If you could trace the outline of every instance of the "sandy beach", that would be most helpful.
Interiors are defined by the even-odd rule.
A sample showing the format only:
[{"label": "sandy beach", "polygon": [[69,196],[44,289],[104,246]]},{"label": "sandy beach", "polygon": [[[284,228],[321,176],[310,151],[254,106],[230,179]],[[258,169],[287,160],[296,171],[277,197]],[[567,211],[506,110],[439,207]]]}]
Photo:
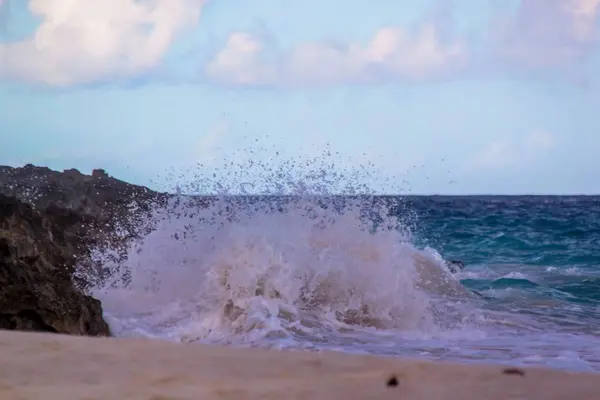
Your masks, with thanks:
[{"label": "sandy beach", "polygon": [[508,369],[502,366],[457,365],[344,354],[233,348],[202,345],[184,345],[155,340],[75,337],[63,335],[1,331],[0,346],[3,362],[0,374],[0,398],[5,399],[207,399],[471,399],[597,399],[600,392],[600,374],[573,373],[539,369]]}]

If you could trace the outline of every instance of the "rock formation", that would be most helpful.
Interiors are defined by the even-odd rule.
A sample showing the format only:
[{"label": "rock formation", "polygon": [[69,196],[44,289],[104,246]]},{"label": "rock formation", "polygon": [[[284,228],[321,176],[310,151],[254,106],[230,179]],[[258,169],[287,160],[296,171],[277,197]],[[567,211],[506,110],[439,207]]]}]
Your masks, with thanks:
[{"label": "rock formation", "polygon": [[[75,169],[58,172],[45,167],[27,165],[21,168],[0,166],[0,192],[8,196],[13,196],[30,205],[38,211],[50,213],[64,231],[67,246],[83,269],[94,270],[90,275],[101,279],[106,273],[101,265],[92,261],[90,249],[110,249],[115,253],[114,257],[122,259],[130,241],[144,234],[151,226],[144,223],[156,204],[165,202],[169,195],[155,192],[145,187],[127,183],[111,177],[104,170],[98,169],[94,170],[91,175],[85,175]],[[88,283],[79,279],[77,283],[83,289]]]},{"label": "rock formation", "polygon": [[75,261],[65,233],[65,223],[70,222],[69,213],[59,209],[49,209],[42,213],[36,211],[30,206],[13,197],[8,197],[0,194],[0,329],[9,329],[43,331],[81,335],[102,336],[109,336],[109,329],[102,317],[102,309],[99,301],[83,294],[74,284],[72,277]]},{"label": "rock formation", "polygon": [[109,329],[102,317],[102,309],[99,301],[83,294],[89,282],[73,272],[86,268],[89,276],[101,280],[104,272],[103,266],[93,261],[90,249],[111,249],[117,252],[116,257],[123,257],[129,241],[143,234],[150,226],[140,223],[152,210],[155,204],[166,201],[169,195],[154,192],[147,188],[130,184],[110,177],[104,170],[94,170],[90,176],[73,169],[59,172],[47,168],[28,165],[21,168],[0,166],[0,329],[36,330],[83,335],[109,335]]}]

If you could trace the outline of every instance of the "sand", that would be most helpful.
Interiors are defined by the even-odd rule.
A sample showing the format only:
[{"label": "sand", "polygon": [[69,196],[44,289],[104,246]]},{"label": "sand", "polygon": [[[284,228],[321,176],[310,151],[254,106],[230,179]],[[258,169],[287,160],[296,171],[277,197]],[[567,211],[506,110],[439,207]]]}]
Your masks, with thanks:
[{"label": "sand", "polygon": [[[381,357],[326,353],[254,349],[241,349],[193,344],[179,344],[146,339],[89,338],[47,334],[0,331],[0,399],[108,399],[112,400],[139,399],[165,400],[170,399],[400,399],[408,400],[425,399],[545,399],[600,399],[600,374],[574,373],[540,369],[516,369],[506,372],[504,366],[461,365],[415,361]],[[388,386],[391,376],[395,376],[396,385]]]}]

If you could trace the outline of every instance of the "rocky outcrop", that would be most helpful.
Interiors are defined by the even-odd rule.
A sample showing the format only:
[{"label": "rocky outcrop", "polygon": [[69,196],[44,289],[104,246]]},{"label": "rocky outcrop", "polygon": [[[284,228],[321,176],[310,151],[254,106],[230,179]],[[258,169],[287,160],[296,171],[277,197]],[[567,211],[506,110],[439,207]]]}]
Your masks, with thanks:
[{"label": "rocky outcrop", "polygon": [[91,175],[85,175],[75,169],[66,170],[62,172],[55,171],[45,167],[38,167],[30,164],[20,168],[0,166],[0,191],[5,195],[17,197],[23,201],[32,204],[35,208],[44,209],[53,206],[74,211],[78,214],[89,216],[101,220],[108,220],[115,216],[123,217],[130,208],[138,207],[143,211],[148,209],[149,202],[164,199],[166,195],[155,192],[145,187],[131,184],[111,177],[102,169],[95,169]]},{"label": "rocky outcrop", "polygon": [[[63,229],[67,247],[77,260],[82,269],[89,271],[88,275],[100,279],[108,273],[100,263],[94,262],[91,256],[91,249],[110,249],[114,258],[124,259],[130,241],[143,235],[152,227],[148,218],[155,206],[167,201],[169,195],[152,191],[146,187],[130,184],[109,176],[104,170],[98,169],[93,171],[91,175],[86,175],[74,169],[58,172],[45,167],[27,165],[21,168],[0,166],[0,192],[8,196],[13,196],[30,205],[38,211],[51,214],[59,226]],[[76,282],[84,289],[88,282],[80,279]]]},{"label": "rocky outcrop", "polygon": [[73,169],[59,172],[48,168],[28,165],[21,168],[0,166],[0,329],[36,330],[83,335],[109,335],[109,329],[102,317],[101,302],[84,294],[91,279],[100,280],[108,273],[103,265],[92,258],[92,249],[110,249],[115,258],[124,258],[130,241],[145,234],[153,226],[144,222],[156,206],[168,200],[168,195],[155,192],[145,187],[130,184],[111,177],[103,170],[94,170],[90,176]]},{"label": "rocky outcrop", "polygon": [[14,197],[10,197],[0,194],[0,329],[11,329],[54,332],[79,335],[102,336],[109,336],[109,329],[102,317],[102,309],[99,301],[82,293],[75,285],[72,278],[75,266],[75,259],[73,255],[73,245],[66,234],[69,227],[79,216],[67,210],[51,206],[43,211],[37,211]]}]

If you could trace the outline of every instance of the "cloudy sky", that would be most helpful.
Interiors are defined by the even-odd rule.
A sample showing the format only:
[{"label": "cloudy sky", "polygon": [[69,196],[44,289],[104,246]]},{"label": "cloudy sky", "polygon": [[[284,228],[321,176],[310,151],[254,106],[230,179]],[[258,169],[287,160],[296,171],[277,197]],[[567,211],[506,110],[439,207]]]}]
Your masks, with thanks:
[{"label": "cloudy sky", "polygon": [[[600,193],[600,0],[305,0],[300,2],[269,0],[0,0],[0,164],[41,164],[60,169],[75,167],[85,172],[100,166],[116,177],[154,186],[205,179],[261,188],[256,182],[296,179],[322,179],[357,179],[380,192],[453,193]],[[273,167],[286,173],[275,177]]]}]

